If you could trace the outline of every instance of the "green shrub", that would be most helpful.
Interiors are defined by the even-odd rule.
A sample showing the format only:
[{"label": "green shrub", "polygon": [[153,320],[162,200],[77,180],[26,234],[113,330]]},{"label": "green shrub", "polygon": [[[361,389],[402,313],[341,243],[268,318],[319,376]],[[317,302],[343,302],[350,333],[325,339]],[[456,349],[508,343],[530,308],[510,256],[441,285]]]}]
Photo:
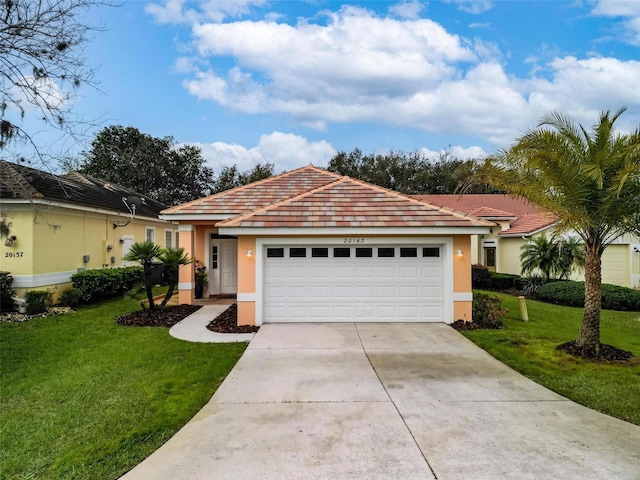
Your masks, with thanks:
[{"label": "green shrub", "polygon": [[62,292],[60,296],[59,301],[60,305],[67,307],[74,307],[78,305],[82,300],[83,294],[81,290],[76,288],[72,288]]},{"label": "green shrub", "polygon": [[490,287],[490,274],[488,269],[485,265],[476,264],[472,266],[472,288],[476,288],[481,289]]},{"label": "green shrub", "polygon": [[26,313],[30,315],[38,314],[46,312],[53,303],[53,298],[51,293],[47,291],[41,291],[33,290],[31,291],[27,291],[25,295],[26,307]]},{"label": "green shrub", "polygon": [[136,285],[143,282],[143,271],[142,267],[124,267],[126,268],[103,269],[95,269],[77,273],[72,276],[73,287],[82,291],[82,302],[90,302],[105,298],[110,298],[116,296],[121,295],[130,290]]},{"label": "green shrub", "polygon": [[508,312],[502,305],[502,301],[499,297],[480,293],[474,293],[472,307],[472,318],[474,323],[477,323],[484,328],[499,328],[502,324],[502,320]]},{"label": "green shrub", "polygon": [[16,294],[15,290],[12,287],[14,279],[8,272],[0,272],[0,312],[6,312],[13,311],[15,307],[14,303],[13,298]]},{"label": "green shrub", "polygon": [[489,284],[489,288],[493,290],[503,291],[508,290],[512,288],[517,288],[519,285],[520,278],[518,275],[504,274],[492,272],[489,272],[490,279]]},{"label": "green shrub", "polygon": [[[580,307],[584,307],[584,282],[564,281],[559,281],[546,284],[539,289],[537,297],[541,300],[561,305]],[[607,284],[602,284],[602,309],[624,311],[640,311],[640,291],[624,287]]]}]

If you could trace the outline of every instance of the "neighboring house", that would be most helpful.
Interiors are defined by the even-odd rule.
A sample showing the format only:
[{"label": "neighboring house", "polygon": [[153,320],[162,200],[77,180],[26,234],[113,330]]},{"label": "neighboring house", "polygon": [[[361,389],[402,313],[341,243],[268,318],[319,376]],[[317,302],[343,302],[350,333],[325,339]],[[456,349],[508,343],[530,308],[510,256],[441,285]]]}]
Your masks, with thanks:
[{"label": "neighboring house", "polygon": [[[83,269],[104,268],[126,266],[122,258],[134,242],[151,240],[162,246],[175,246],[178,240],[177,225],[158,219],[158,213],[167,206],[117,185],[77,173],[58,175],[0,160],[0,215],[10,226],[10,238],[0,241],[0,271],[10,272],[19,295],[30,289],[50,290],[55,296],[70,286],[71,275]],[[125,202],[128,198],[130,203],[139,199],[133,220]]]},{"label": "neighboring house", "polygon": [[[521,274],[521,264],[520,259],[521,247],[530,241],[535,235],[546,235],[551,238],[558,219],[551,213],[547,212],[525,200],[502,194],[474,194],[472,195],[421,195],[413,197],[433,204],[458,210],[483,219],[495,222],[497,226],[491,233],[477,236],[472,239],[473,245],[472,262],[481,264],[498,273]],[[602,262],[602,282],[633,288],[640,288],[640,239],[630,236],[626,236],[618,239],[604,251]],[[584,280],[583,272],[576,272],[572,278],[578,280]]]},{"label": "neighboring house", "polygon": [[[494,223],[451,210],[430,205],[399,193],[311,166],[307,166],[247,185],[164,210],[161,218],[179,223],[180,245],[209,268],[209,294],[237,294],[239,324],[262,324],[268,322],[452,322],[457,319],[471,320],[471,236],[488,235]],[[194,268],[181,268],[179,285],[180,303],[193,303]]]}]

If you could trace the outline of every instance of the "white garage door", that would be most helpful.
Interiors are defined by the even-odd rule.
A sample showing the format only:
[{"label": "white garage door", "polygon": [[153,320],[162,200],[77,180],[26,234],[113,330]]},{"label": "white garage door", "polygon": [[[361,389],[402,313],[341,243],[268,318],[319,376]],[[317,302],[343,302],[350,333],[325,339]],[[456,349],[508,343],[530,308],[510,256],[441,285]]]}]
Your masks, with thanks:
[{"label": "white garage door", "polygon": [[444,322],[443,293],[443,268],[442,247],[429,245],[401,246],[297,246],[270,246],[266,248],[264,275],[264,322]]}]

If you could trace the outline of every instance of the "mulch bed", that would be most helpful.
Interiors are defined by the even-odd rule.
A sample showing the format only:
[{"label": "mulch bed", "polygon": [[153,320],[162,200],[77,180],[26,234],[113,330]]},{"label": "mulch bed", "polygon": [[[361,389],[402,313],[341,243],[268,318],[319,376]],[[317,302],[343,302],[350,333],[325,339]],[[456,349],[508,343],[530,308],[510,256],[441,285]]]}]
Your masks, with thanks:
[{"label": "mulch bed", "polygon": [[257,332],[260,327],[253,325],[237,325],[237,304],[233,303],[231,306],[215,319],[214,319],[205,327],[211,331],[221,333],[250,333]]},{"label": "mulch bed", "polygon": [[475,321],[471,322],[467,322],[463,320],[458,320],[453,323],[450,326],[458,331],[469,331],[481,329],[499,329],[503,327],[495,323],[487,322]]},{"label": "mulch bed", "polygon": [[191,305],[168,306],[161,310],[159,309],[155,310],[150,313],[141,310],[125,315],[116,318],[116,323],[126,326],[166,327],[170,328],[185,318],[201,308],[201,306]]},{"label": "mulch bed", "polygon": [[589,360],[603,363],[616,362],[628,362],[634,358],[635,358],[632,352],[619,349],[613,346],[601,343],[599,349],[598,353],[578,347],[575,341],[570,341],[556,347],[556,350],[560,350],[572,355],[580,357]]}]

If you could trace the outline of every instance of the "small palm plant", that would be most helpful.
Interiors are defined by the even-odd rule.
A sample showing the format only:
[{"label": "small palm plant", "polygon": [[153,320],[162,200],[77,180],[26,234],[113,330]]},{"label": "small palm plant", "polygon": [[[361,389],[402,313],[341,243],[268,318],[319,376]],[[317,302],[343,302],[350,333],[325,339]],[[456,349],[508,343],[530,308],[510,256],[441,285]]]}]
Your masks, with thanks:
[{"label": "small palm plant", "polygon": [[149,241],[144,242],[137,242],[132,245],[128,253],[124,255],[123,259],[126,261],[137,261],[143,266],[145,287],[149,304],[149,312],[153,311],[156,308],[153,300],[152,286],[151,267],[154,260],[159,257],[162,252],[161,247]]},{"label": "small palm plant", "polygon": [[180,266],[190,264],[191,260],[184,252],[184,247],[172,248],[170,247],[163,250],[159,256],[159,260],[163,262],[166,273],[167,271],[168,287],[167,293],[160,306],[161,310],[165,307],[172,295],[178,282],[178,271]]},{"label": "small palm plant", "polygon": [[538,270],[541,272],[543,281],[547,282],[551,279],[567,279],[572,272],[577,267],[584,267],[585,263],[585,251],[583,243],[574,238],[563,239],[554,237],[548,240],[546,236],[542,235],[532,239],[531,242],[521,248],[521,262],[523,274],[531,274]]}]

